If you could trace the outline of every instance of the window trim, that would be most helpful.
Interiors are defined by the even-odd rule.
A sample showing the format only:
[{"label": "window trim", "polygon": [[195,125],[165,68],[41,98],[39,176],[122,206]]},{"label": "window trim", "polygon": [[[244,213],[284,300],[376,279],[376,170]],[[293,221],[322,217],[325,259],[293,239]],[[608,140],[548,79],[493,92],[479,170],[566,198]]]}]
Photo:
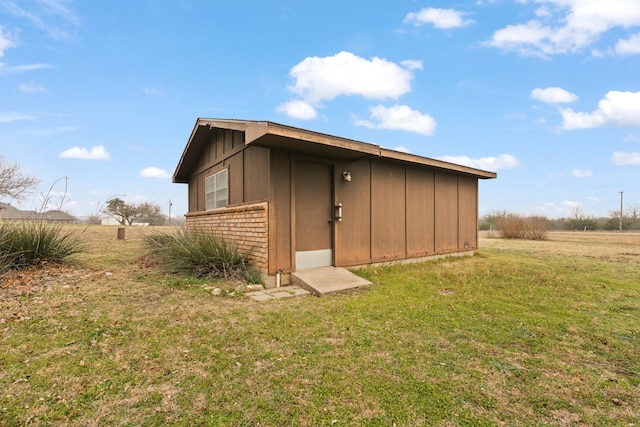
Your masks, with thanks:
[{"label": "window trim", "polygon": [[[228,168],[225,168],[204,178],[205,208],[206,211],[224,208],[229,205],[229,177]],[[225,181],[225,187],[218,185],[218,180],[224,175]],[[213,179],[213,188],[209,192],[208,183]],[[224,198],[218,198],[218,193],[224,189]],[[223,202],[225,203],[222,205],[218,205]]]}]

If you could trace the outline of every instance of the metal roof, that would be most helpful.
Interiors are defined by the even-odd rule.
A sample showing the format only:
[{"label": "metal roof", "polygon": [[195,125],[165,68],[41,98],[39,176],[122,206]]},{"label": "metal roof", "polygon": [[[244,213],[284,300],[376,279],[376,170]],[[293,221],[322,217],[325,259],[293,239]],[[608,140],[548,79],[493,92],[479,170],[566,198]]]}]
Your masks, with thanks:
[{"label": "metal roof", "polygon": [[180,183],[188,183],[190,174],[196,167],[201,147],[209,143],[211,137],[210,132],[214,129],[225,129],[241,131],[245,133],[245,146],[252,145],[276,149],[281,149],[310,155],[333,158],[343,161],[354,161],[367,157],[373,157],[416,164],[470,175],[482,179],[490,179],[498,177],[496,173],[416,155],[383,148],[377,145],[353,140],[280,124],[268,121],[258,121],[227,119],[216,119],[198,118],[177,166],[173,176],[173,182]]}]

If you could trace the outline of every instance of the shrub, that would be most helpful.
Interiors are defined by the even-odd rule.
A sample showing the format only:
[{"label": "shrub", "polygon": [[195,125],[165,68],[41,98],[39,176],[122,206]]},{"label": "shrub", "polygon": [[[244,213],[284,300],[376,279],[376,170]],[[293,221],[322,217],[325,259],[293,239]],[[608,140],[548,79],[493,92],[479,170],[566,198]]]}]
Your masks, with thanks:
[{"label": "shrub", "polygon": [[548,231],[551,226],[551,222],[548,218],[540,216],[532,216],[525,219],[527,224],[527,232],[525,238],[531,240],[547,240],[548,236]]},{"label": "shrub", "polygon": [[547,218],[538,216],[525,217],[511,213],[504,213],[496,219],[496,225],[502,238],[516,239],[545,240],[548,238],[548,231],[550,227],[550,222]]},{"label": "shrub", "polygon": [[44,262],[59,263],[65,258],[82,250],[82,246],[79,232],[65,230],[61,225],[49,225],[44,223],[26,222],[6,222],[0,224],[0,270],[19,269],[32,265],[37,265]]},{"label": "shrub", "polygon": [[166,273],[185,275],[204,279],[222,278],[232,280],[241,280],[254,283],[260,283],[259,272],[249,263],[249,253],[240,253],[236,246],[232,243],[215,234],[201,230],[188,230],[180,228],[176,231],[155,233],[145,238],[145,245],[150,250],[150,255]]}]

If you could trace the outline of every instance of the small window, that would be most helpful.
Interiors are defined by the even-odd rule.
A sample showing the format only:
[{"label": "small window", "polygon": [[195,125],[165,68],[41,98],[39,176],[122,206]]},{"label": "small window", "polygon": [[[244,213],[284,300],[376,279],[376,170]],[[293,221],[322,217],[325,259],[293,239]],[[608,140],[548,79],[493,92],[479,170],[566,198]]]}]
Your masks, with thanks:
[{"label": "small window", "polygon": [[224,170],[205,178],[205,209],[208,210],[226,207],[228,204],[228,169]]}]

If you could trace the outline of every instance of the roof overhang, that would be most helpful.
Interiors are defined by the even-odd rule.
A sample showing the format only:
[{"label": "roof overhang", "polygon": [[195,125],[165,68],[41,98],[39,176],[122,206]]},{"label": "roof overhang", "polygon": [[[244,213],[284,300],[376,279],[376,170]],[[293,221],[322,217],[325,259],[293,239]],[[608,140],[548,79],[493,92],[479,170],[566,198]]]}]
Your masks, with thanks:
[{"label": "roof overhang", "polygon": [[227,129],[245,132],[245,145],[251,145],[294,152],[314,156],[330,158],[348,162],[354,161],[367,157],[374,157],[432,167],[469,175],[482,179],[488,179],[497,178],[495,173],[429,158],[382,148],[377,145],[348,139],[265,121],[224,120],[199,118],[196,123],[173,176],[173,182],[180,183],[188,183],[190,172],[194,170],[198,162],[198,156],[202,149],[211,139],[211,133],[213,129]]}]

